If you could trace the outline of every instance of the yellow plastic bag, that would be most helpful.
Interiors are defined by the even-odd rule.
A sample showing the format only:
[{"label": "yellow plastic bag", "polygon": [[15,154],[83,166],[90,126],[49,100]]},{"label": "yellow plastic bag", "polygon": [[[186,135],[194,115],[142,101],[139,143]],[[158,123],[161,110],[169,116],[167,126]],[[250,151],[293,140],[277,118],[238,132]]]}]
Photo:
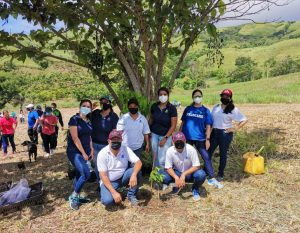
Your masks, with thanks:
[{"label": "yellow plastic bag", "polygon": [[244,168],[244,172],[249,173],[254,175],[261,174],[265,173],[264,163],[264,159],[263,157],[259,155],[263,149],[265,147],[262,147],[257,153],[253,152],[247,152],[247,153],[243,155]]}]

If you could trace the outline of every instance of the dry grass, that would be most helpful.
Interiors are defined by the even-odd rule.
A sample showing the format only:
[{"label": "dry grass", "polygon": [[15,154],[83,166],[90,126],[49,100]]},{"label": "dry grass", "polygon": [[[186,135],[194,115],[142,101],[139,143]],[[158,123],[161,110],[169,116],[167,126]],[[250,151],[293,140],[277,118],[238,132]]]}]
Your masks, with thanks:
[{"label": "dry grass", "polygon": [[[248,176],[241,171],[241,155],[247,148],[241,147],[237,142],[233,143],[227,169],[227,177],[224,189],[217,190],[205,184],[201,190],[202,197],[200,202],[194,203],[188,190],[178,197],[157,199],[156,195],[151,195],[149,185],[145,182],[139,195],[142,200],[142,205],[131,209],[126,200],[123,208],[117,207],[107,210],[98,202],[94,184],[85,185],[85,191],[92,199],[91,203],[83,205],[78,212],[71,211],[65,199],[71,191],[72,183],[66,178],[67,162],[66,156],[62,148],[53,158],[45,159],[40,156],[38,161],[32,164],[26,163],[27,168],[26,177],[31,182],[43,181],[47,191],[46,201],[44,205],[25,208],[21,211],[4,216],[0,216],[0,232],[140,232],[279,232],[300,232],[300,175],[300,165],[299,161],[300,147],[300,104],[284,105],[277,105],[241,105],[241,109],[250,119],[249,123],[243,132],[239,143],[243,143],[252,150],[258,149],[259,145],[249,137],[259,137],[258,141],[265,143],[271,142],[277,145],[275,150],[271,148],[266,156],[267,162],[267,174],[258,176]],[[17,180],[22,176],[15,165],[20,159],[27,161],[26,153],[22,152],[12,159],[1,161],[0,168],[0,181]],[[23,125],[18,131],[16,142],[20,143],[26,136],[26,130]],[[63,112],[67,119],[74,112],[70,108]],[[24,149],[18,145],[18,150]],[[62,146],[62,136],[60,142]]]}]

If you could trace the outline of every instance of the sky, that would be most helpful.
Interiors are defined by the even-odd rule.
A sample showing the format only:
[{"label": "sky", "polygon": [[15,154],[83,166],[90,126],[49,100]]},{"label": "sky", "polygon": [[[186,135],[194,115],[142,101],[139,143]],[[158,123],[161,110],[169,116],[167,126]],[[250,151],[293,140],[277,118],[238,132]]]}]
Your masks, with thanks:
[{"label": "sky", "polygon": [[[256,22],[261,22],[284,21],[296,21],[300,20],[300,0],[288,0],[292,2],[285,6],[273,6],[268,10],[259,13],[250,17]],[[32,30],[39,28],[39,27],[29,23],[20,17],[14,20],[11,16],[7,22],[0,19],[0,30],[4,30],[13,33],[18,33],[23,32],[27,34]],[[224,21],[217,24],[218,27],[233,26],[246,23],[250,23],[252,21],[236,20],[231,20],[229,21]],[[58,26],[58,27],[63,26],[61,22]],[[279,0],[282,1],[287,1],[285,0]]]}]

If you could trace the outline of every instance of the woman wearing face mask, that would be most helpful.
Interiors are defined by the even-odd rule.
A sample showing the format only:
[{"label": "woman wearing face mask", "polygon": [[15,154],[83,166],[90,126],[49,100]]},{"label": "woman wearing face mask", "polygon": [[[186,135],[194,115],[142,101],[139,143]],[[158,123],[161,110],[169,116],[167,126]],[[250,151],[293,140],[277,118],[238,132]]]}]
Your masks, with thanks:
[{"label": "woman wearing face mask", "polygon": [[210,146],[210,142],[211,126],[213,123],[212,117],[209,109],[202,105],[202,101],[203,95],[202,91],[198,89],[195,89],[192,94],[193,102],[190,106],[186,107],[181,118],[182,122],[180,127],[180,131],[182,131],[187,139],[187,143],[195,146],[204,161],[204,165],[207,173],[209,177],[208,182],[209,185],[212,185],[218,188],[222,188],[224,186],[218,182],[214,177],[214,170],[212,164],[211,159],[207,151]]},{"label": "woman wearing face mask", "polygon": [[5,110],[4,112],[3,110],[3,116],[4,117],[0,118],[0,130],[2,134],[2,142],[3,158],[6,158],[7,154],[8,141],[9,141],[12,147],[13,153],[17,152],[16,151],[16,148],[14,140],[14,135],[17,125],[17,121],[12,117],[10,117],[9,112]]},{"label": "woman wearing face mask", "polygon": [[[220,154],[220,161],[218,175],[217,179],[220,181],[223,180],[225,167],[226,167],[227,157],[227,153],[231,142],[233,138],[233,133],[237,131],[241,128],[247,123],[247,118],[234,106],[232,98],[233,94],[231,90],[225,88],[220,95],[221,99],[220,98],[221,103],[214,106],[212,111],[213,121],[213,128],[211,136],[209,152],[211,158],[216,148],[219,146]],[[233,126],[233,121],[238,122],[237,126]]]},{"label": "woman wearing face mask", "polygon": [[83,198],[79,196],[79,194],[83,186],[87,181],[90,177],[90,170],[87,162],[93,158],[94,154],[91,136],[92,134],[92,126],[89,120],[89,116],[92,108],[92,104],[90,100],[85,99],[80,101],[80,112],[70,118],[69,124],[69,131],[67,149],[67,154],[68,158],[74,167],[76,171],[76,177],[74,183],[74,189],[73,193],[69,196],[69,201],[71,209],[75,210],[79,209],[80,202],[88,201]]},{"label": "woman wearing face mask", "polygon": [[137,98],[131,98],[128,102],[128,108],[129,112],[123,115],[118,122],[117,127],[117,131],[123,131],[123,145],[128,147],[133,150],[133,151],[140,159],[142,154],[144,139],[146,143],[146,152],[149,152],[150,148],[150,144],[149,137],[150,131],[148,123],[145,117],[138,111],[139,105]]},{"label": "woman wearing face mask", "polygon": [[108,145],[108,141],[109,133],[114,129],[116,129],[117,121],[118,123],[119,118],[115,112],[113,111],[111,99],[110,97],[106,95],[107,96],[102,96],[100,99],[101,110],[99,109],[95,109],[91,114],[91,123],[93,128],[92,135],[92,139],[94,151],[94,158],[93,160],[95,173],[97,178],[98,183],[99,181],[99,174],[97,166],[97,158],[98,154],[104,147]]},{"label": "woman wearing face mask", "polygon": [[42,116],[39,120],[39,122],[41,125],[42,126],[41,133],[42,138],[44,147],[46,153],[45,156],[46,158],[53,154],[55,147],[56,132],[55,128],[58,122],[57,117],[52,114],[52,109],[51,107],[47,107],[46,106],[45,111]]},{"label": "woman wearing face mask", "polygon": [[152,152],[155,166],[159,166],[164,169],[167,148],[168,149],[171,145],[171,136],[174,131],[176,127],[177,121],[177,111],[176,107],[172,105],[169,101],[169,89],[163,87],[158,90],[158,97],[159,101],[151,106],[151,113],[149,121],[150,128],[151,132],[151,136]]}]

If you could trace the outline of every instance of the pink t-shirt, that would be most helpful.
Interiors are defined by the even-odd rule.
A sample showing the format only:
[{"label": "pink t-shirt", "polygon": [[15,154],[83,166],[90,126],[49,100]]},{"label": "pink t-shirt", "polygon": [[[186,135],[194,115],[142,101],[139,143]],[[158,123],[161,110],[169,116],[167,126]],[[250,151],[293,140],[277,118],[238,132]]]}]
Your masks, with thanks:
[{"label": "pink t-shirt", "polygon": [[42,133],[47,135],[51,135],[55,133],[55,126],[57,123],[57,117],[53,115],[47,116],[45,116],[43,115],[40,120],[41,120],[43,126],[42,127]]},{"label": "pink t-shirt", "polygon": [[13,125],[18,123],[16,121],[14,118],[10,117],[8,119],[5,117],[1,118],[0,119],[0,127],[2,131],[3,134],[5,135],[14,134],[14,130]]}]

